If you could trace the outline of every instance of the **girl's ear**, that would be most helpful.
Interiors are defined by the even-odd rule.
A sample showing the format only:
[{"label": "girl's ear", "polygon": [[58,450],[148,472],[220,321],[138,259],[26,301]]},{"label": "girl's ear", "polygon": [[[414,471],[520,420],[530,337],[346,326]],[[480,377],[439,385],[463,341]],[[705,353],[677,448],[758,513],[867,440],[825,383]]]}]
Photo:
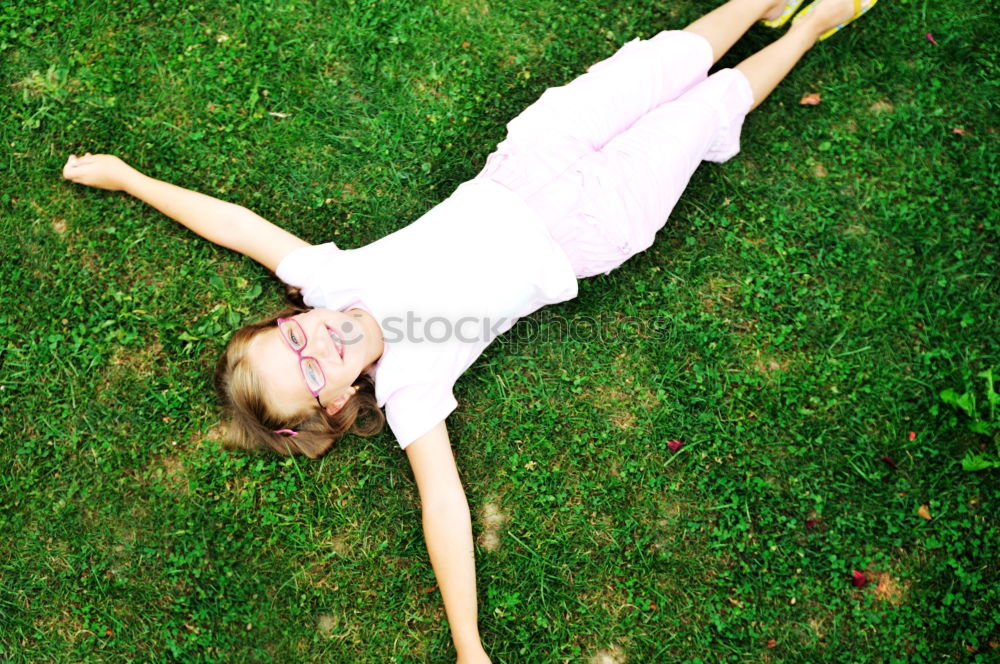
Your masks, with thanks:
[{"label": "girl's ear", "polygon": [[341,410],[350,398],[349,395],[342,395],[342,396],[333,401],[328,403],[325,408],[325,411],[328,416],[332,416]]},{"label": "girl's ear", "polygon": [[341,396],[326,405],[325,412],[326,410],[327,415],[332,416],[342,409],[343,407],[358,390],[357,386],[352,386],[345,391]]}]

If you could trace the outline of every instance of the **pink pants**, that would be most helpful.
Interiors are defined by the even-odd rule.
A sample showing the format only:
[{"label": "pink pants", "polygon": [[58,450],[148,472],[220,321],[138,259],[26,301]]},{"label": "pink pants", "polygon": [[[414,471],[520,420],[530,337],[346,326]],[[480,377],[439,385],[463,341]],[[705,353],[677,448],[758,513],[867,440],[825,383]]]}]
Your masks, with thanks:
[{"label": "pink pants", "polygon": [[493,179],[517,193],[545,220],[551,234],[568,255],[579,278],[612,271],[633,255],[650,246],[701,160],[723,162],[738,153],[740,127],[754,100],[748,81],[738,70],[725,69],[707,77],[713,59],[709,43],[700,36],[685,31],[667,31],[645,41],[636,39],[565,86],[550,89],[507,125],[508,133],[477,178]]}]

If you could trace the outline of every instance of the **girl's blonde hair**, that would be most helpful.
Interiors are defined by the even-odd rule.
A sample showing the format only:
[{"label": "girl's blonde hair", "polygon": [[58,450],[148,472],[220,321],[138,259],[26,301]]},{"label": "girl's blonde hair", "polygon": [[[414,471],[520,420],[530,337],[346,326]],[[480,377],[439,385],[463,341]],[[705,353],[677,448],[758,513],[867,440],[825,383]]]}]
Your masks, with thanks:
[{"label": "girl's blonde hair", "polygon": [[[215,377],[216,388],[229,415],[227,449],[271,449],[283,455],[303,454],[310,458],[318,458],[327,453],[337,439],[348,432],[366,436],[378,433],[384,425],[384,416],[376,401],[374,380],[367,374],[363,374],[354,382],[358,390],[339,411],[331,415],[316,407],[291,417],[281,415],[266,399],[264,387],[250,363],[247,352],[254,338],[263,331],[276,328],[278,317],[290,317],[304,311],[303,307],[292,305],[272,318],[246,326],[234,333],[218,362]],[[295,431],[295,436],[275,433],[284,429]]]}]

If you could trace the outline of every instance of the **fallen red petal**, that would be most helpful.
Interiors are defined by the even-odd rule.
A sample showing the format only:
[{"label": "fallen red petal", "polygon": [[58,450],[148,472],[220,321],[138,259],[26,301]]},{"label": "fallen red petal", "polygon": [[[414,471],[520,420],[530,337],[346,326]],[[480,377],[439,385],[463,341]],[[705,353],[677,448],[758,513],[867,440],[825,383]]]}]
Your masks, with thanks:
[{"label": "fallen red petal", "polygon": [[938,44],[931,33],[929,31],[925,36],[928,41],[934,45],[937,46]]},{"label": "fallen red petal", "polygon": [[768,648],[775,648],[777,644],[776,640],[774,639],[769,639],[766,644]]},{"label": "fallen red petal", "polygon": [[682,441],[672,440],[667,442],[667,445],[671,452],[677,452],[683,445]]},{"label": "fallen red petal", "polygon": [[892,468],[898,471],[899,467],[896,463],[891,457],[887,456],[883,456],[882,461]]},{"label": "fallen red petal", "polygon": [[863,587],[867,584],[868,580],[866,576],[857,570],[852,570],[852,577],[851,581],[852,585],[859,588]]},{"label": "fallen red petal", "polygon": [[910,441],[914,441],[916,437],[916,432],[911,431],[910,433],[909,431],[909,439]]}]

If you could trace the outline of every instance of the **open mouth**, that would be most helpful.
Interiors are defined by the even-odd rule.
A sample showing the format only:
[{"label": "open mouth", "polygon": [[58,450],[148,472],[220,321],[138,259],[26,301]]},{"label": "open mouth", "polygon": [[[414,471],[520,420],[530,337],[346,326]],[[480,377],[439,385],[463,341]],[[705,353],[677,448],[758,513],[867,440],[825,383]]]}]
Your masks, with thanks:
[{"label": "open mouth", "polygon": [[337,332],[330,327],[326,326],[329,334],[340,357],[343,361],[344,355],[344,350],[345,346],[341,338],[337,333]]}]

